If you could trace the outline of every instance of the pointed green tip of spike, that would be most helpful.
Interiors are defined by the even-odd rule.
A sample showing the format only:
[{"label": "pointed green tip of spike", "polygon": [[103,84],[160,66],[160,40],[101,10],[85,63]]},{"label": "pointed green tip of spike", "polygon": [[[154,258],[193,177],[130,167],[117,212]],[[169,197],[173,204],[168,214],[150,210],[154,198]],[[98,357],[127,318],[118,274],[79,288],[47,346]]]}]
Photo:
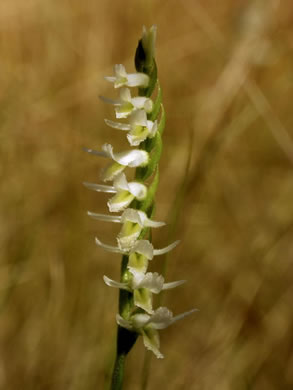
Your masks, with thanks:
[{"label": "pointed green tip of spike", "polygon": [[150,82],[147,88],[141,88],[139,94],[150,97],[155,88],[157,80],[157,68],[155,60],[155,45],[157,28],[154,24],[148,31],[144,26],[143,31],[142,38],[139,40],[135,56],[135,66],[137,71],[145,73],[150,77]]}]

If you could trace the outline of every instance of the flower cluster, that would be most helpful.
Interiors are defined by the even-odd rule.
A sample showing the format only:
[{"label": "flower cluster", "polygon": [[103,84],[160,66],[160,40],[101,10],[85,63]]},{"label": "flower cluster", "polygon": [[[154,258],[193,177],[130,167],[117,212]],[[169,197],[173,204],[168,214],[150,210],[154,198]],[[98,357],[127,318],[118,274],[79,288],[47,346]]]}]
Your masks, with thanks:
[{"label": "flower cluster", "polygon": [[[105,283],[109,286],[128,291],[131,298],[131,304],[127,306],[127,310],[122,310],[116,317],[118,325],[143,336],[144,345],[153,352],[159,358],[163,357],[159,349],[159,339],[158,330],[166,327],[194,311],[187,312],[174,317],[171,311],[164,307],[153,310],[153,294],[157,294],[164,290],[174,288],[182,284],[183,280],[165,283],[163,276],[155,272],[148,272],[148,265],[154,256],[165,254],[175,248],[179,241],[174,242],[162,249],[155,249],[149,239],[149,232],[151,228],[159,228],[166,223],[152,220],[154,194],[158,180],[158,172],[157,165],[160,153],[161,136],[165,121],[161,101],[161,94],[159,89],[154,103],[149,94],[145,95],[141,91],[148,91],[152,78],[145,72],[127,73],[124,66],[120,64],[114,66],[114,76],[104,78],[114,84],[114,88],[118,88],[120,92],[118,99],[114,100],[102,97],[102,100],[114,106],[116,119],[123,119],[125,123],[105,119],[105,123],[112,128],[126,132],[127,140],[132,148],[122,152],[114,152],[112,145],[104,144],[101,151],[86,149],[90,153],[110,159],[110,164],[103,170],[102,175],[104,182],[112,182],[112,185],[96,184],[85,182],[84,185],[91,190],[113,194],[107,204],[110,212],[122,214],[110,215],[88,212],[89,216],[100,221],[118,223],[122,225],[121,229],[117,237],[117,246],[107,245],[96,238],[96,244],[110,252],[123,254],[127,259],[127,264],[119,282],[104,276]],[[153,58],[156,29],[154,25],[148,32],[144,28],[141,42],[143,50],[148,54],[146,59]],[[124,171],[126,167],[136,168],[135,179],[129,182]],[[133,96],[129,88],[138,87],[140,92],[139,96]],[[146,183],[146,178],[153,176],[152,184]],[[157,119],[161,110],[160,124]]]}]

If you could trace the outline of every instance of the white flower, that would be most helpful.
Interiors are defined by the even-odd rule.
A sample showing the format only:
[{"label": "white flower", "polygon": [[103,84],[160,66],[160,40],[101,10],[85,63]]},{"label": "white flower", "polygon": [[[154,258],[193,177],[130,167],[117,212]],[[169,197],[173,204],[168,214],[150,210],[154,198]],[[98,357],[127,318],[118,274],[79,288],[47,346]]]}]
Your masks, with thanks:
[{"label": "white flower", "polygon": [[148,227],[155,228],[160,227],[166,224],[162,222],[153,221],[147,217],[146,213],[140,210],[130,209],[126,209],[121,217],[121,221],[123,225],[121,230],[117,237],[118,245],[121,249],[126,250],[131,249],[139,237],[141,232],[143,228]]},{"label": "white flower", "polygon": [[121,173],[114,179],[113,186],[109,186],[85,182],[84,185],[88,188],[100,192],[113,193],[117,194],[107,202],[110,212],[118,212],[122,211],[129,206],[134,199],[143,200],[147,194],[147,190],[146,186],[141,183],[137,182],[128,182],[124,173]]},{"label": "white flower", "polygon": [[183,280],[168,283],[164,283],[164,277],[155,272],[155,273],[149,272],[145,274],[137,274],[130,278],[128,283],[123,283],[117,282],[111,279],[106,276],[103,277],[106,284],[109,286],[129,291],[133,291],[134,305],[144,310],[151,315],[153,313],[152,304],[152,294],[159,294],[163,290],[171,289],[176,287],[186,282]]},{"label": "white flower", "polygon": [[130,131],[127,135],[128,140],[131,146],[136,146],[138,145],[147,138],[153,138],[157,131],[158,126],[157,125],[157,121],[153,122],[154,121],[147,120],[147,115],[145,110],[138,109],[132,112],[130,116],[130,123],[120,123],[105,119],[105,123],[111,127],[119,130]]},{"label": "white flower", "polygon": [[127,73],[124,66],[122,64],[118,64],[114,66],[114,70],[115,76],[108,77],[107,75],[105,78],[106,80],[114,83],[114,88],[119,88],[123,86],[134,87],[147,87],[149,83],[149,76],[144,73]]},{"label": "white flower", "polygon": [[122,228],[117,238],[119,248],[123,251],[129,251],[133,246],[137,240],[141,232],[144,227],[152,227],[156,228],[165,225],[165,223],[151,220],[147,216],[142,210],[129,209],[125,210],[121,216],[114,216],[88,212],[88,215],[93,218],[98,220],[119,223],[123,224]]},{"label": "white flower", "polygon": [[159,307],[153,314],[141,313],[132,315],[129,320],[124,319],[118,313],[116,316],[117,324],[129,330],[135,331],[142,334],[145,347],[153,352],[159,359],[164,357],[161,353],[159,349],[160,345],[159,335],[157,330],[163,329],[169,326],[175,322],[191,314],[198,310],[194,309],[189,311],[181,314],[177,316],[173,317],[173,313],[165,307]]},{"label": "white flower", "polygon": [[134,245],[130,250],[123,250],[118,247],[102,243],[98,238],[94,238],[97,245],[110,252],[122,254],[128,254],[129,256],[127,268],[134,276],[145,274],[148,266],[148,261],[153,259],[154,256],[162,255],[169,252],[178,245],[180,241],[178,240],[164,248],[160,249],[154,249],[152,244],[147,240],[137,240]]},{"label": "white flower", "polygon": [[111,158],[114,162],[104,169],[102,175],[104,181],[111,181],[118,175],[127,167],[141,167],[147,165],[149,160],[149,155],[145,150],[134,149],[122,152],[114,153],[112,145],[108,144],[104,144],[102,147],[102,151],[97,151],[92,149],[84,148],[88,153],[107,158]]},{"label": "white flower", "polygon": [[121,88],[120,93],[120,98],[116,100],[109,99],[101,96],[102,100],[107,103],[113,104],[115,107],[116,118],[127,118],[134,110],[139,109],[144,109],[148,113],[152,112],[153,107],[153,103],[151,99],[143,96],[133,97],[132,99],[130,91],[128,88]]}]

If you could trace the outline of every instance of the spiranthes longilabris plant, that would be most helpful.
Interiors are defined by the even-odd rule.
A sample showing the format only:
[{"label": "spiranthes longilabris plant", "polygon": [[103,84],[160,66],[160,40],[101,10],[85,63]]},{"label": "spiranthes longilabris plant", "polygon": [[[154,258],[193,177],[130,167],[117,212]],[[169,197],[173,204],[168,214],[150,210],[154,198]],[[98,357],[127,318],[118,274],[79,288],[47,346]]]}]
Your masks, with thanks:
[{"label": "spiranthes longilabris plant", "polygon": [[[177,246],[179,240],[161,249],[154,249],[151,240],[151,228],[161,228],[166,223],[153,220],[154,198],[159,181],[159,171],[158,166],[162,149],[162,135],[165,125],[165,113],[162,103],[162,93],[157,77],[157,69],[155,57],[156,26],[152,26],[148,31],[144,28],[136,50],[135,59],[136,73],[127,73],[123,65],[114,65],[114,76],[104,78],[114,84],[114,88],[119,89],[119,97],[114,100],[102,97],[102,100],[114,106],[116,121],[105,119],[105,123],[113,129],[124,131],[131,148],[125,151],[114,152],[112,144],[104,144],[101,151],[86,149],[90,153],[110,160],[110,164],[103,169],[102,178],[105,182],[112,182],[112,185],[88,183],[84,183],[86,187],[95,191],[112,194],[107,204],[110,211],[119,215],[106,215],[88,211],[89,216],[100,221],[118,223],[122,225],[115,245],[105,244],[96,237],[96,244],[107,251],[114,253],[122,254],[121,275],[120,281],[115,281],[106,276],[103,277],[106,285],[119,289],[119,313],[115,316],[118,325],[117,344],[117,355],[112,380],[112,389],[122,389],[125,357],[134,344],[138,336],[142,335],[144,345],[159,358],[164,357],[160,351],[160,342],[158,330],[164,329],[178,320],[192,313],[195,309],[176,316],[166,307],[153,308],[153,294],[158,294],[163,290],[174,288],[182,284],[183,280],[165,283],[163,276],[155,272],[148,272],[149,262],[156,256],[165,254]],[[124,171],[126,167],[135,168],[132,179],[128,179]],[[137,96],[129,88],[138,88]]]}]

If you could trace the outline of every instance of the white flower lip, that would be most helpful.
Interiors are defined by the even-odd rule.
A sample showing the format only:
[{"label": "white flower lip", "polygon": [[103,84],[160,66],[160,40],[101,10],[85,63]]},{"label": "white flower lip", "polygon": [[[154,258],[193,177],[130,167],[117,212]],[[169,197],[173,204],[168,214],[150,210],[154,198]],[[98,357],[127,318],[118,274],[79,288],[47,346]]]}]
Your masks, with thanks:
[{"label": "white flower lip", "polygon": [[105,80],[114,83],[114,88],[119,88],[124,86],[133,87],[147,87],[149,83],[149,76],[144,73],[127,73],[124,66],[122,64],[118,64],[114,66],[114,72],[115,76],[105,77]]}]

